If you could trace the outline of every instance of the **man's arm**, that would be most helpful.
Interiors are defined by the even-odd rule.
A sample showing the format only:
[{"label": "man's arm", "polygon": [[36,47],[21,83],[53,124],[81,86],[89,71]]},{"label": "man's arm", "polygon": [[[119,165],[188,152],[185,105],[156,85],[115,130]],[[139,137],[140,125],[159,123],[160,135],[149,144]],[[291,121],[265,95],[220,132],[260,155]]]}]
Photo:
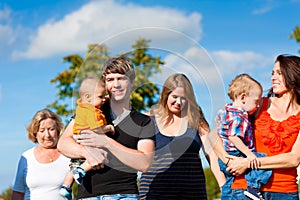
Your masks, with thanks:
[{"label": "man's arm", "polygon": [[106,136],[106,140],[107,142],[105,146],[108,150],[118,158],[121,162],[130,167],[139,171],[144,172],[148,170],[150,168],[154,151],[154,141],[150,139],[143,139],[139,141],[137,146],[137,150],[125,147],[116,141]]},{"label": "man's arm", "polygon": [[85,158],[92,167],[95,168],[103,167],[104,163],[107,162],[107,152],[101,149],[89,147],[86,147],[77,143],[73,138],[73,130],[74,120],[72,120],[68,125],[64,132],[61,136],[58,142],[58,150],[63,154],[68,157],[73,158]]},{"label": "man's arm", "polygon": [[75,142],[75,141],[73,138],[73,132],[74,120],[71,120],[69,124],[67,126],[63,133],[59,139],[58,143],[58,147],[57,145],[59,151],[66,156],[72,158],[84,158],[84,154],[82,152],[84,151],[83,146],[82,146]]},{"label": "man's arm", "polygon": [[124,164],[130,167],[139,171],[144,172],[151,166],[152,159],[154,151],[154,141],[150,139],[141,139],[137,145],[137,149],[132,149],[125,146],[104,134],[97,134],[89,130],[86,130],[83,132],[87,134],[81,134],[78,140],[79,143],[86,146],[103,147],[108,150]]}]

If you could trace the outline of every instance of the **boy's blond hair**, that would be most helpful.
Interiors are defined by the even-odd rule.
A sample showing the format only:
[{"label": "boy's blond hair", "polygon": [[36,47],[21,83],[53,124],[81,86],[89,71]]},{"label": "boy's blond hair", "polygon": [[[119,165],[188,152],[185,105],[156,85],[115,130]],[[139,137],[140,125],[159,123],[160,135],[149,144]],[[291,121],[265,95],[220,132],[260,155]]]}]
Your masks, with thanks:
[{"label": "boy's blond hair", "polygon": [[229,85],[228,91],[228,95],[231,100],[234,101],[240,94],[245,93],[248,95],[250,90],[254,87],[257,86],[262,90],[262,88],[261,84],[249,75],[247,74],[241,74],[239,75],[238,75],[233,79]]}]

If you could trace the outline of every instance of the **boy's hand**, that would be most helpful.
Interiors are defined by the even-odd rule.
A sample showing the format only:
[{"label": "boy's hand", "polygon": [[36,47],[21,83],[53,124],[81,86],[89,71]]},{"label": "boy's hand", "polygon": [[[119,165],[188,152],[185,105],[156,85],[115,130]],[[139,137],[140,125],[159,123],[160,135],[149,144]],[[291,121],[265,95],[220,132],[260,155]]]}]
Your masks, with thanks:
[{"label": "boy's hand", "polygon": [[109,133],[113,135],[115,133],[115,129],[113,125],[109,124],[107,125],[102,126],[103,130],[105,133]]},{"label": "boy's hand", "polygon": [[93,130],[95,133],[99,134],[103,134],[107,133],[114,134],[115,132],[114,126],[110,124],[106,125],[105,125],[97,128]]}]

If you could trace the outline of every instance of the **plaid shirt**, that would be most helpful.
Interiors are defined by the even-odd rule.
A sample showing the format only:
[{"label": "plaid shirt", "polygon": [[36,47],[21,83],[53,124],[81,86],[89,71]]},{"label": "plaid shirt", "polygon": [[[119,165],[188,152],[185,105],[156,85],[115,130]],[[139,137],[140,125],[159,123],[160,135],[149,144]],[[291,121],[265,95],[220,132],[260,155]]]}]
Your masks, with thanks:
[{"label": "plaid shirt", "polygon": [[226,151],[231,151],[238,150],[234,145],[234,144],[229,141],[229,136],[238,136],[242,139],[244,143],[251,151],[255,150],[254,144],[253,131],[251,124],[249,120],[247,111],[246,111],[239,107],[236,107],[231,104],[226,104],[223,108],[219,110],[216,120],[217,126],[217,130],[219,135],[222,140],[224,147]]}]

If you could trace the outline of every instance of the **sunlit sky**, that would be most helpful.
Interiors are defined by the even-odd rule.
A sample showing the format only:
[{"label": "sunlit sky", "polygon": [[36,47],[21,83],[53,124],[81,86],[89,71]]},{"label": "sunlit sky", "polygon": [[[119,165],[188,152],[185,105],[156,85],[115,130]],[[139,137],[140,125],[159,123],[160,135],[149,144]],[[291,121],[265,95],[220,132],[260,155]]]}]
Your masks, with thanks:
[{"label": "sunlit sky", "polygon": [[274,61],[278,54],[298,54],[300,46],[296,41],[288,37],[292,32],[296,25],[300,25],[300,0],[254,0],[250,1],[230,0],[191,0],[187,1],[177,0],[152,1],[142,0],[137,1],[131,0],[76,0],[70,1],[66,0],[36,1],[32,0],[22,1],[5,0],[0,2],[0,131],[1,138],[0,143],[1,153],[4,157],[0,172],[0,192],[8,188],[13,182],[18,160],[23,151],[35,145],[27,139],[26,127],[36,112],[55,100],[56,88],[49,81],[69,65],[61,62],[64,56],[76,53],[84,55],[87,49],[87,45],[94,43],[105,44],[109,47],[111,56],[131,50],[131,45],[140,37],[151,40],[150,49],[153,56],[161,56],[165,63],[162,67],[163,72],[151,80],[160,85],[169,74],[176,72],[185,73],[192,81],[198,102],[202,107],[209,122],[212,126],[216,110],[228,101],[226,94],[227,85],[234,76],[240,73],[248,73],[262,83],[265,91],[270,87],[270,76]]}]

